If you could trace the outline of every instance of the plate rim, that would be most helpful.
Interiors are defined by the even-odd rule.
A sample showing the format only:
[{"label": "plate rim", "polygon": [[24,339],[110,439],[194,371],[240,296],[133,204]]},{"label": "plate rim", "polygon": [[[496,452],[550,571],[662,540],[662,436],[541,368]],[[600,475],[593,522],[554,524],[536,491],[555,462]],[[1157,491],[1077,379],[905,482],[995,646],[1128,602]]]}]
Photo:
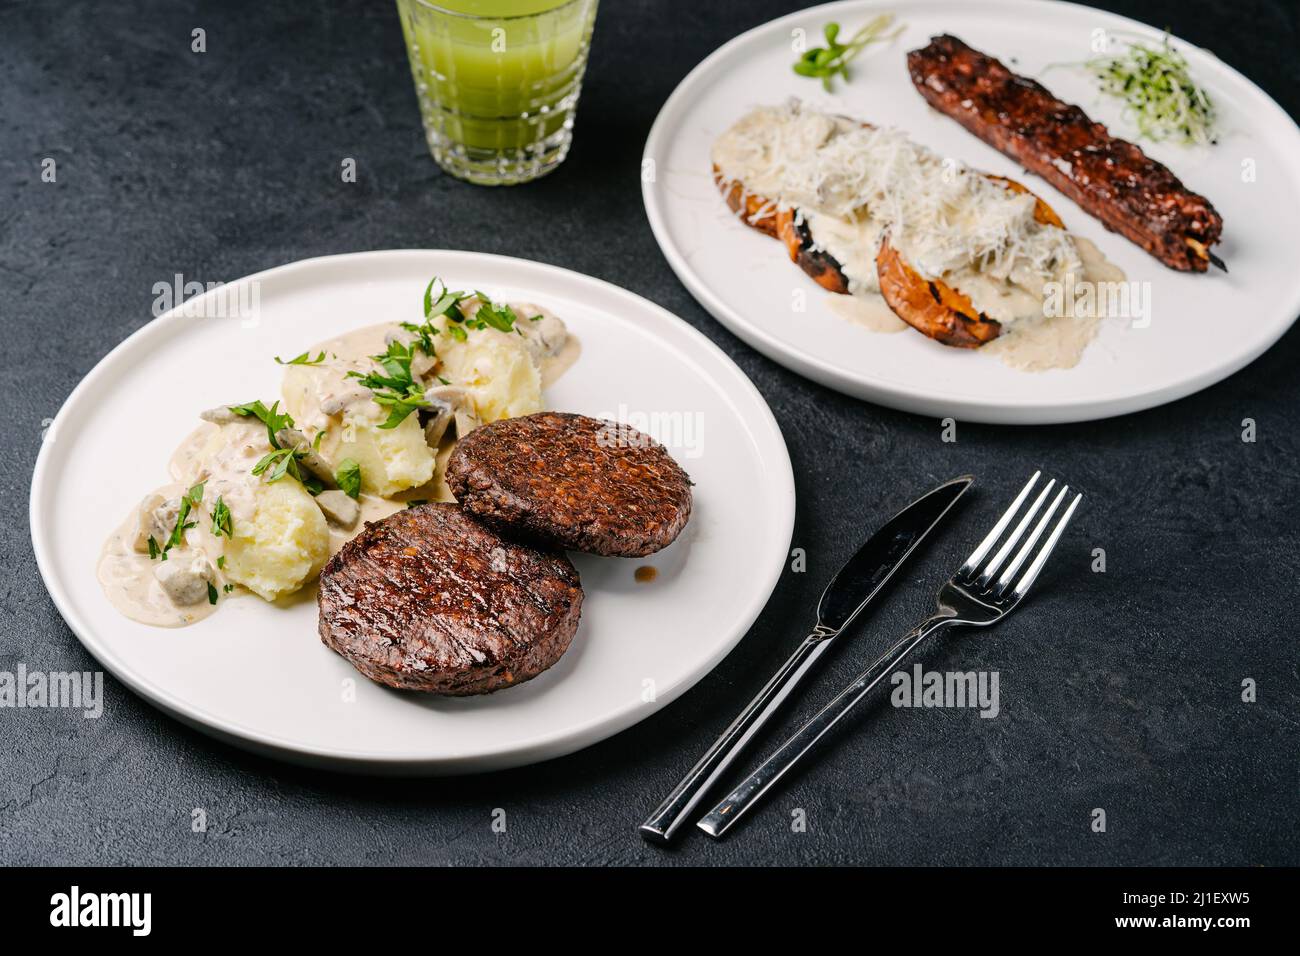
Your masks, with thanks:
[{"label": "plate rim", "polygon": [[[672,239],[654,182],[642,177],[643,205],[657,245],[679,280],[710,315],[756,350],[795,373],[847,395],[906,412],[931,416],[956,414],[974,423],[1009,425],[1044,425],[1094,421],[1156,408],[1204,390],[1245,368],[1274,346],[1300,320],[1300,285],[1295,290],[1289,308],[1292,318],[1251,349],[1170,384],[1141,391],[1085,398],[1014,404],[1006,400],[974,398],[937,389],[864,378],[748,322],[743,315],[711,290]],[[760,34],[814,17],[835,15],[851,9],[894,12],[900,5],[890,0],[834,0],[768,20],[738,34],[715,49],[684,76],[660,108],[646,140],[642,156],[663,167],[671,140],[669,128],[679,126],[690,96],[719,64]],[[1207,49],[1171,34],[1172,40],[1209,58],[1213,68],[1253,97],[1260,97],[1278,125],[1280,136],[1289,133],[1300,156],[1300,125],[1263,89]],[[1147,36],[1163,36],[1165,31],[1129,17],[1066,0],[979,0],[979,4],[1040,13],[1059,7],[1095,16]]]},{"label": "plate rim", "polygon": [[[632,703],[595,723],[544,733],[489,750],[480,749],[435,757],[411,751],[378,753],[305,744],[188,706],[171,692],[134,672],[80,615],[54,565],[53,544],[41,514],[47,509],[46,492],[58,430],[79,396],[94,387],[120,354],[138,347],[145,338],[170,334],[172,326],[185,320],[184,310],[218,291],[213,289],[178,304],[134,331],[98,360],[64,399],[41,444],[31,478],[27,517],[39,575],[58,613],[84,649],[123,685],[156,708],[205,734],[251,752],[301,765],[373,775],[448,775],[491,771],[527,765],[563,756],[614,736],[661,710],[712,672],[745,638],[768,603],[783,573],[795,523],[796,495],[792,464],[781,427],[765,398],[738,364],[698,329],[650,299],[598,277],[533,259],[457,249],[406,248],[357,251],[316,256],[284,263],[229,281],[222,288],[349,260],[450,256],[534,270],[568,281],[591,285],[650,310],[681,329],[689,340],[722,363],[760,416],[749,427],[763,430],[775,456],[769,474],[781,513],[766,516],[777,525],[777,540],[785,541],[744,612],[736,634],[697,668],[676,683],[657,692],[653,702]],[[735,394],[729,387],[721,392],[733,406]]]}]

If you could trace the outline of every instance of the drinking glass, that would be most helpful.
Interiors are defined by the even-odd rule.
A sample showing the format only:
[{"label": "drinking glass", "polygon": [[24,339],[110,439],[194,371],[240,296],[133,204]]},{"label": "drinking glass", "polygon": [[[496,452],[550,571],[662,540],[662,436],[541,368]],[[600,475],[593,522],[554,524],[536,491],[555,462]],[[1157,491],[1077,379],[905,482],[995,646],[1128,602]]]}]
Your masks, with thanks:
[{"label": "drinking glass", "polygon": [[483,185],[505,185],[531,181],[557,168],[568,153],[598,0],[396,0],[431,155],[444,170],[460,178]]}]

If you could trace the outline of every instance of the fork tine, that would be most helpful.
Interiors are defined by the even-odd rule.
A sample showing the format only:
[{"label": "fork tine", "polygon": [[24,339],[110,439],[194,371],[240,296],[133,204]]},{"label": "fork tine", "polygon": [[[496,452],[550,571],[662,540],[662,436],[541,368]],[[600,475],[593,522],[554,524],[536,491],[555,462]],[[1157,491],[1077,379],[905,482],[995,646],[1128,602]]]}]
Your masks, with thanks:
[{"label": "fork tine", "polygon": [[1051,479],[1042,490],[1032,505],[1026,512],[1016,526],[1012,533],[993,558],[981,573],[977,581],[981,587],[986,586],[1014,548],[1020,541],[1026,529],[1038,512],[1050,491],[1055,485],[1055,479]]},{"label": "fork tine", "polygon": [[1069,489],[1069,485],[1064,485],[1053,500],[1050,506],[1038,522],[1029,538],[1017,553],[1014,559],[1003,572],[999,579],[996,586],[999,595],[1005,592],[1018,571],[1034,548]]},{"label": "fork tine", "polygon": [[990,532],[960,568],[958,574],[962,576],[972,574],[995,544],[1041,475],[1041,471],[1036,471],[1019,493],[1011,505],[1003,514]]},{"label": "fork tine", "polygon": [[1077,494],[1053,530],[1050,536],[1030,566],[1028,570],[1016,585],[1012,595],[1016,600],[1023,598],[1039,574],[1071,519],[1074,512],[1081,500],[1082,494]]}]

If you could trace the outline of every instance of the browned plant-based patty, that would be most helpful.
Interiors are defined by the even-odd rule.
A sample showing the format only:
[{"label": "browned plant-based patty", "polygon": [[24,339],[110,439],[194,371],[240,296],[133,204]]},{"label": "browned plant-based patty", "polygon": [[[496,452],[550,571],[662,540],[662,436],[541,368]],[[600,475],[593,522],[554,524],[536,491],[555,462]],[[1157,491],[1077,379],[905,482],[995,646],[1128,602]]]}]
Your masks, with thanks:
[{"label": "browned plant-based patty", "polygon": [[569,646],[578,626],[583,597],[577,570],[562,552],[537,549],[505,539],[451,503],[432,503],[404,510],[368,526],[329,560],[319,579],[319,632],[324,643],[351,662],[365,677],[390,687],[457,696],[483,694],[529,680],[553,665]]},{"label": "browned plant-based patty", "polygon": [[675,539],[690,518],[692,499],[690,478],[656,440],[625,425],[570,413],[543,412],[478,427],[459,442],[448,462],[445,478],[462,507],[497,527],[574,550],[608,556],[640,557],[663,549]]}]

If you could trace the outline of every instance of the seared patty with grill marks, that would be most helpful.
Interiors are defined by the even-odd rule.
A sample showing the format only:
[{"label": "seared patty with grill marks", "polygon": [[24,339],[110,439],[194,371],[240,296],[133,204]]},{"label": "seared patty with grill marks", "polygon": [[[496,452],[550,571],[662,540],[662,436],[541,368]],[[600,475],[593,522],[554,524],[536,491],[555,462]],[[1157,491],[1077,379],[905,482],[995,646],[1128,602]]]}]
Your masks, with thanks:
[{"label": "seared patty with grill marks", "polygon": [[323,642],[351,662],[365,677],[390,687],[457,696],[483,694],[526,681],[552,666],[569,647],[578,625],[583,598],[578,572],[562,552],[534,548],[504,538],[451,503],[432,503],[408,509],[369,525],[329,560],[319,579],[319,631]]},{"label": "seared patty with grill marks", "polygon": [[689,519],[692,504],[691,481],[659,442],[626,425],[569,413],[543,412],[497,422],[475,429],[457,444],[446,468],[446,481],[462,507],[495,527],[573,550],[609,556],[642,557],[666,547],[676,538]]}]

